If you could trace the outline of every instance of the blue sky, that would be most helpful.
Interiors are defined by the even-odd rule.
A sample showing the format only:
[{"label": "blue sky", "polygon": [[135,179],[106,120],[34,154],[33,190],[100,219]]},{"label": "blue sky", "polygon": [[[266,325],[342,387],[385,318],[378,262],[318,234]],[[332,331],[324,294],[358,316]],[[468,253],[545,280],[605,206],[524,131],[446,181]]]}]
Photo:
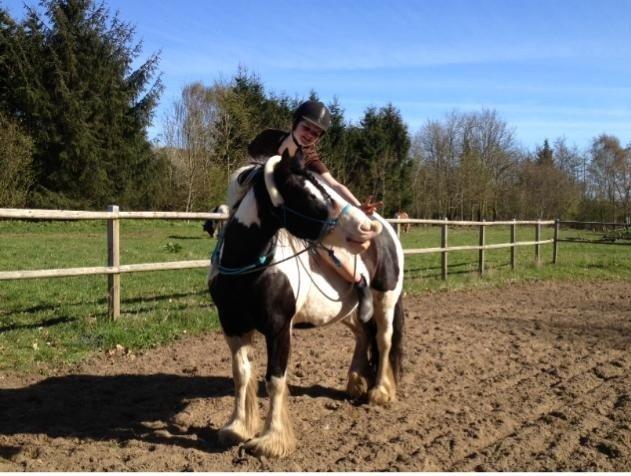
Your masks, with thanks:
[{"label": "blue sky", "polygon": [[[160,71],[166,88],[149,134],[153,139],[160,134],[162,122],[184,85],[197,80],[209,85],[217,80],[232,78],[240,64],[259,75],[268,91],[304,98],[314,89],[325,102],[337,97],[349,120],[358,121],[367,107],[395,104],[414,135],[428,119],[441,119],[453,109],[463,112],[493,109],[514,129],[517,141],[527,148],[564,135],[570,145],[586,148],[593,137],[605,132],[618,136],[624,145],[631,142],[631,0],[468,0],[423,1],[407,0],[360,1],[298,0],[287,1],[195,0],[105,0],[106,5],[136,26],[136,39],[144,41],[142,59],[161,49]],[[16,18],[22,15],[22,0],[0,0]]]}]

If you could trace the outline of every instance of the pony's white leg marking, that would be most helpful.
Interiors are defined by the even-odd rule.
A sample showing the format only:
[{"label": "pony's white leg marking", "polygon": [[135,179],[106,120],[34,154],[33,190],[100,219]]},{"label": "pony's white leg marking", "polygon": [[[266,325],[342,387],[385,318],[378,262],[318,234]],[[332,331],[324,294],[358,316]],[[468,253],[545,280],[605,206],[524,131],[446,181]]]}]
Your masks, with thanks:
[{"label": "pony's white leg marking", "polygon": [[263,432],[260,437],[255,438],[245,443],[244,445],[249,452],[257,456],[262,455],[268,457],[285,457],[292,453],[295,449],[296,445],[295,439],[288,412],[288,397],[289,393],[285,375],[282,377],[271,377],[267,384],[267,389],[270,399],[270,406]]},{"label": "pony's white leg marking", "polygon": [[355,347],[348,375],[347,391],[352,398],[361,398],[367,395],[369,389],[373,384],[368,359],[368,350],[370,343],[368,334],[364,330],[362,325],[355,318],[342,321],[352,330],[356,340]]},{"label": "pony's white leg marking", "polygon": [[382,405],[394,400],[396,396],[396,383],[393,370],[389,358],[392,346],[393,326],[395,306],[398,295],[397,291],[391,291],[383,293],[373,291],[375,299],[374,316],[377,326],[377,334],[376,338],[379,351],[379,358],[377,374],[375,385],[371,390],[369,394],[369,403],[376,404]]},{"label": "pony's white leg marking", "polygon": [[252,369],[247,355],[252,341],[253,331],[241,337],[225,337],[232,353],[232,366],[235,389],[235,401],[233,414],[228,424],[219,431],[219,441],[227,444],[233,444],[248,440],[256,434],[260,427],[256,391],[256,380],[252,375]]}]

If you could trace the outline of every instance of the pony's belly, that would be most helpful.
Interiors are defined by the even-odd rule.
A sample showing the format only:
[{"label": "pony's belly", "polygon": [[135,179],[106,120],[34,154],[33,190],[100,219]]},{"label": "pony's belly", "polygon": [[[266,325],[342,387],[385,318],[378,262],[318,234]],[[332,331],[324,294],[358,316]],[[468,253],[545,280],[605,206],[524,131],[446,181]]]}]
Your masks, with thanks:
[{"label": "pony's belly", "polygon": [[277,248],[275,259],[282,262],[276,270],[285,275],[288,279],[296,300],[296,313],[293,319],[293,323],[307,323],[318,326],[329,324],[341,320],[353,312],[357,305],[357,298],[354,284],[348,282],[342,278],[338,272],[327,265],[310,253],[301,254],[294,259],[287,260],[301,251],[300,242],[296,246],[288,245],[281,241],[285,245]]},{"label": "pony's belly", "polygon": [[322,274],[312,273],[311,280],[307,294],[299,307],[298,312],[295,317],[294,322],[307,322],[317,326],[329,324],[340,320],[348,316],[355,309],[357,302],[356,296],[353,284],[347,282],[341,278],[334,271],[328,270],[319,270]]},{"label": "pony's belly", "polygon": [[315,302],[309,299],[296,315],[294,319],[294,323],[302,323],[306,322],[318,326],[334,323],[348,316],[355,308],[354,304],[348,305],[344,303],[329,303],[329,305],[325,305],[321,302]]}]

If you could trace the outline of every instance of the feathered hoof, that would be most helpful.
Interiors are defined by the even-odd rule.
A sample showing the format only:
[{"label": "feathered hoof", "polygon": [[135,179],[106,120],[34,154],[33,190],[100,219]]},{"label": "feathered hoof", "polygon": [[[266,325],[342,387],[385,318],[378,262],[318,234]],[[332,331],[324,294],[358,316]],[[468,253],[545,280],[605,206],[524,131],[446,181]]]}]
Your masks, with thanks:
[{"label": "feathered hoof", "polygon": [[258,457],[263,456],[270,458],[281,458],[289,456],[294,451],[296,447],[295,441],[293,437],[279,432],[270,432],[248,441],[243,445],[248,453]]},{"label": "feathered hoof", "polygon": [[369,384],[368,379],[363,375],[357,372],[350,372],[349,374],[347,386],[347,391],[350,396],[355,399],[359,399],[364,398],[368,394]]},{"label": "feathered hoof", "polygon": [[381,385],[370,390],[368,400],[369,404],[376,405],[384,406],[390,403],[395,400],[395,394],[394,390],[388,390],[385,386]]},{"label": "feathered hoof", "polygon": [[235,421],[221,429],[218,433],[218,440],[220,444],[227,446],[235,445],[246,441],[250,439],[255,435],[257,430],[253,429],[248,429],[246,425],[239,421]]}]

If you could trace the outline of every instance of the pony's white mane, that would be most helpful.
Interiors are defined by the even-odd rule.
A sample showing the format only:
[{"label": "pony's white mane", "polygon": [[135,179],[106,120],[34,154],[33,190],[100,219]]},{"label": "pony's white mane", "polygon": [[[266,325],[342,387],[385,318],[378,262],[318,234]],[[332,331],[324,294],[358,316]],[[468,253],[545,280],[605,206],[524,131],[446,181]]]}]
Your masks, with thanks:
[{"label": "pony's white mane", "polygon": [[[251,180],[261,164],[251,164],[238,169],[231,175],[229,180],[227,201],[230,208],[230,212],[233,212],[235,207],[245,196],[251,186]],[[284,200],[276,186],[273,175],[274,168],[281,160],[281,156],[277,155],[269,158],[263,165],[263,170],[265,185],[273,205],[277,207],[283,204]],[[324,188],[332,199],[343,206],[349,202],[333,189],[321,178],[319,174],[312,172],[312,176],[316,179],[319,185]],[[310,181],[306,181],[305,186],[312,191],[315,196],[322,196],[321,192]]]}]

